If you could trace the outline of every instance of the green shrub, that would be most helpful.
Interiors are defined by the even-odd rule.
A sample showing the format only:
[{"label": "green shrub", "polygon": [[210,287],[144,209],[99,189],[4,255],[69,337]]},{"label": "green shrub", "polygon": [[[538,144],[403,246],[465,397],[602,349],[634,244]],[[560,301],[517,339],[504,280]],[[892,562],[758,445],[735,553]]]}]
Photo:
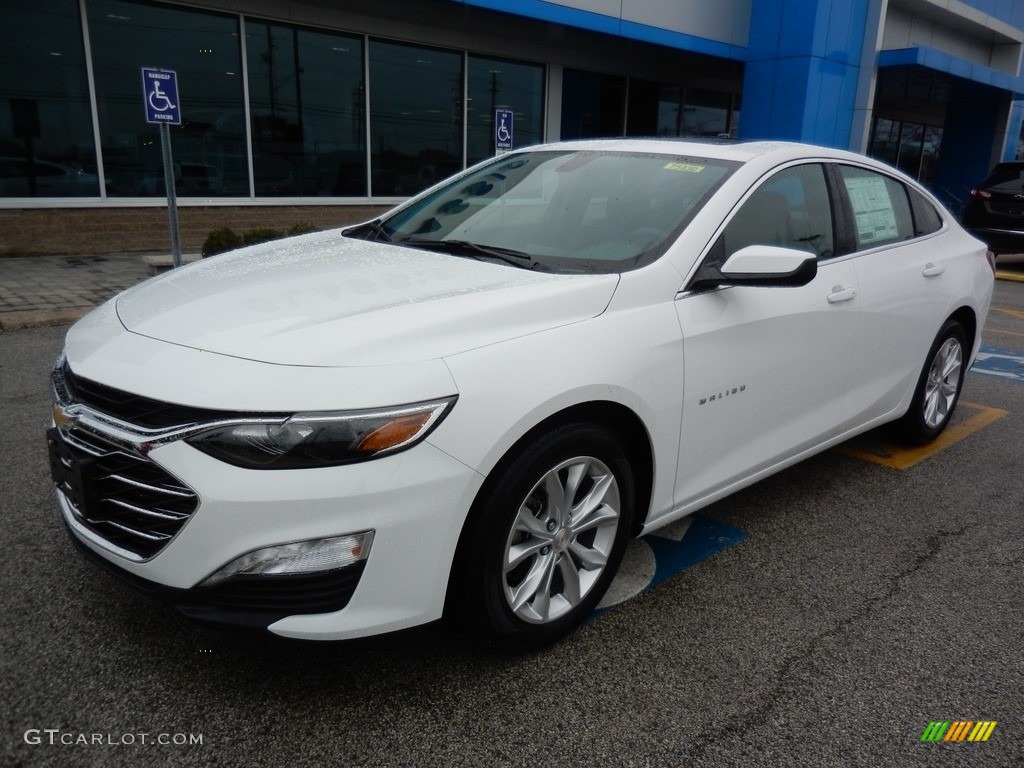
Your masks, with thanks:
[{"label": "green shrub", "polygon": [[286,232],[282,230],[264,227],[246,231],[242,236],[243,244],[247,246],[266,242],[286,236]]},{"label": "green shrub", "polygon": [[237,234],[229,228],[222,228],[211,231],[205,241],[202,248],[202,256],[203,258],[234,249],[241,246],[243,243],[242,237]]},{"label": "green shrub", "polygon": [[317,228],[308,222],[300,222],[295,224],[287,230],[288,236],[304,234],[317,231]]},{"label": "green shrub", "polygon": [[217,229],[210,232],[202,248],[202,257],[206,257],[232,250],[239,247],[253,245],[277,239],[316,231],[316,227],[306,222],[298,222],[286,230],[270,228],[259,228],[247,231],[240,235],[228,228]]}]

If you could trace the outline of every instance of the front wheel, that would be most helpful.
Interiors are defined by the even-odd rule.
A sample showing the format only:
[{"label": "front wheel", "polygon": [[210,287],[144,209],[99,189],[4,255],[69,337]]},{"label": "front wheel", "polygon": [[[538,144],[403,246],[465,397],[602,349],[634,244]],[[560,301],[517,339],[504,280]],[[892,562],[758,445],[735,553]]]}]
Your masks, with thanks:
[{"label": "front wheel", "polygon": [[896,423],[896,435],[901,439],[912,444],[923,444],[935,439],[948,425],[960,395],[966,370],[967,350],[966,332],[961,324],[951,320],[943,326],[931,348],[924,368],[920,376],[915,394],[907,414]]},{"label": "front wheel", "polygon": [[575,629],[596,606],[615,574],[623,554],[631,526],[634,494],[632,470],[619,441],[597,424],[581,423],[554,428],[522,447],[498,468],[494,481],[475,506],[454,588],[461,596],[460,614],[469,627],[509,647],[527,649],[551,643]]}]

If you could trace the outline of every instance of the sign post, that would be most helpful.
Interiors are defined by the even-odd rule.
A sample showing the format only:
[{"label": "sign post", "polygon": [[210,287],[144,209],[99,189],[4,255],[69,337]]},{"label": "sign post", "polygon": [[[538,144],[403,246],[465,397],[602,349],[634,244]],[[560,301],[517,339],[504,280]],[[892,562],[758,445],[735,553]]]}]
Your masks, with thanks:
[{"label": "sign post", "polygon": [[168,202],[168,215],[174,268],[180,267],[182,263],[173,161],[169,125],[181,125],[181,114],[176,71],[154,68],[142,68],[143,95],[147,122],[159,125],[165,186]]},{"label": "sign post", "polygon": [[495,111],[495,118],[494,122],[495,130],[494,140],[495,154],[513,149],[513,110],[499,109]]}]

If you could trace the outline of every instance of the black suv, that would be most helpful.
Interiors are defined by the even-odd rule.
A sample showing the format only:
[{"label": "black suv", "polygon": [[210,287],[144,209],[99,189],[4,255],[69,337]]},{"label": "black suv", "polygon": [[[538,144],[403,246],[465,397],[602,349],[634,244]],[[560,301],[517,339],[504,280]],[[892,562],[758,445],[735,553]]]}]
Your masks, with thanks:
[{"label": "black suv", "polygon": [[986,242],[994,253],[1024,253],[1024,162],[1005,162],[996,165],[986,178],[971,193],[962,220],[963,226],[975,236]]}]

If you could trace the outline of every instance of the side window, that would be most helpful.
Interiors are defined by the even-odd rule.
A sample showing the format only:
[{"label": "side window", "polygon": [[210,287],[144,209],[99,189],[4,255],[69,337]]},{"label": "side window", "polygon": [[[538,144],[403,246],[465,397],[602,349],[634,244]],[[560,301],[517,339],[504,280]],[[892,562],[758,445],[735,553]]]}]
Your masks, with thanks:
[{"label": "side window", "polygon": [[777,173],[766,181],[746,200],[726,227],[721,238],[725,259],[737,251],[749,245],[773,245],[807,251],[815,254],[820,259],[827,259],[834,255],[834,239],[831,207],[823,167],[819,164],[808,164],[789,168]]},{"label": "side window", "polygon": [[851,207],[854,221],[854,236],[857,251],[894,243],[915,237],[914,223],[905,186],[896,180],[873,171],[846,165],[839,165],[839,173]]},{"label": "side window", "polygon": [[915,236],[922,236],[934,233],[942,228],[943,224],[942,218],[932,203],[913,188],[907,188],[912,207],[914,222]]}]

